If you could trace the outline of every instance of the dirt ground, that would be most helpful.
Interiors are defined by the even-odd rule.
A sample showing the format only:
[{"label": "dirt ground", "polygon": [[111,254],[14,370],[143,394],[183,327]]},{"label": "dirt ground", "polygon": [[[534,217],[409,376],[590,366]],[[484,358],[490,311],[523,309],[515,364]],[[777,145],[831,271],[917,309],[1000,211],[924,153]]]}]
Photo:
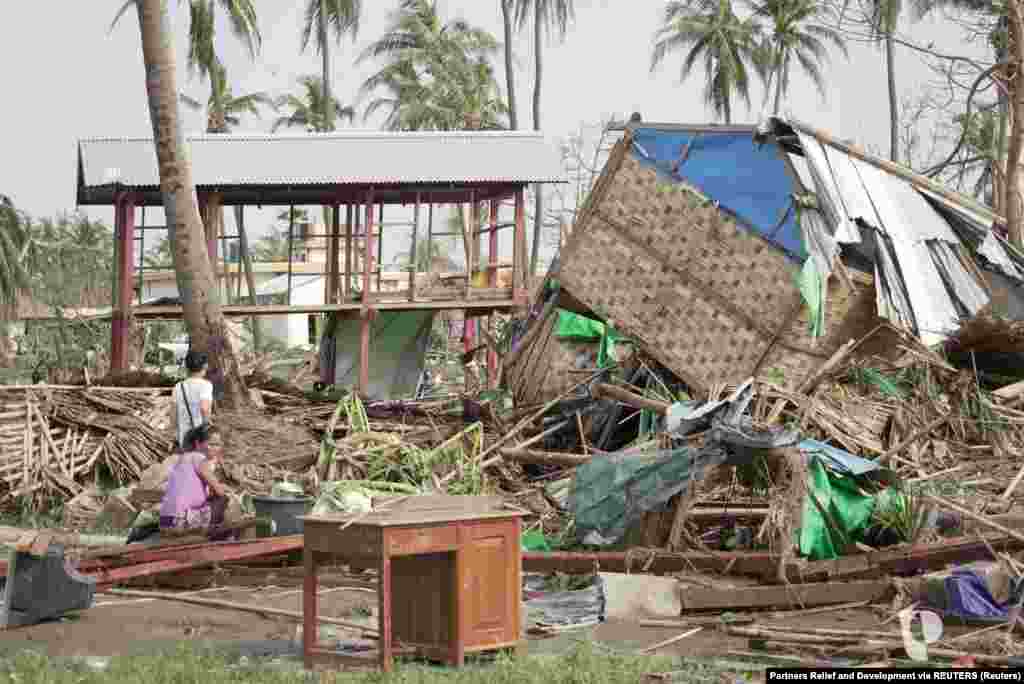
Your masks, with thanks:
[{"label": "dirt ground", "polygon": [[[0,655],[8,655],[20,649],[31,648],[52,657],[133,655],[174,648],[183,641],[229,645],[235,643],[272,643],[287,652],[299,644],[298,621],[226,609],[210,608],[171,601],[100,595],[91,609],[62,620],[0,633]],[[607,622],[592,628],[566,632],[552,638],[530,639],[527,651],[537,654],[555,654],[569,650],[581,640],[592,641],[621,652],[634,652],[679,634],[683,628],[651,628],[624,622]],[[321,589],[320,614],[371,626],[376,625],[376,594],[372,590],[345,588]],[[273,588],[217,588],[193,593],[205,597],[301,612],[301,593],[297,587]],[[731,637],[710,627],[658,652],[662,655],[727,656],[730,651],[750,651],[746,638]],[[892,622],[883,627],[879,613],[868,609],[849,609],[770,622],[774,624],[849,629],[897,629]],[[321,629],[321,638],[357,639],[356,632],[324,625]],[[950,626],[947,636],[957,633],[958,628]]]}]

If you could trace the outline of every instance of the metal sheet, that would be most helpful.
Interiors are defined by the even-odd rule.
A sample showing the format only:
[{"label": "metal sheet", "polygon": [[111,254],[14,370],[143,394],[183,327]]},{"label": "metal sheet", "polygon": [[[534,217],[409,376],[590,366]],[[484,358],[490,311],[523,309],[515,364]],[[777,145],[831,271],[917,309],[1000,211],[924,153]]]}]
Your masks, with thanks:
[{"label": "metal sheet", "polygon": [[[382,184],[442,182],[567,182],[558,145],[536,132],[427,132],[405,133],[357,131],[336,133],[280,136],[228,135],[193,136],[187,139],[193,164],[194,181],[198,186],[301,184]],[[151,139],[96,139],[79,141],[82,170],[81,182],[88,188],[119,183],[129,187],[151,187],[159,185],[155,148]]]},{"label": "metal sheet", "polygon": [[989,303],[990,298],[986,292],[971,273],[966,269],[952,246],[945,242],[936,240],[928,242],[928,247],[937,268],[945,278],[960,304],[968,315],[976,314]]},{"label": "metal sheet", "polygon": [[901,239],[916,242],[931,239],[945,240],[953,244],[960,244],[960,240],[946,221],[931,204],[906,181],[859,160],[850,159],[856,169],[881,221],[883,231],[895,240]]},{"label": "metal sheet", "polygon": [[1006,276],[1019,280],[1024,279],[1024,274],[1011,258],[1001,240],[990,230],[978,248],[977,252]]},{"label": "metal sheet", "polygon": [[814,186],[817,192],[818,201],[834,230],[834,237],[837,243],[855,244],[862,240],[860,231],[850,218],[841,194],[822,146],[815,138],[798,132],[798,136],[803,150],[808,171],[814,180]]},{"label": "metal sheet", "polygon": [[914,313],[918,336],[924,344],[929,346],[943,341],[959,326],[959,314],[946,289],[925,242],[910,242],[906,240],[892,239],[891,244]]},{"label": "metal sheet", "polygon": [[848,155],[832,147],[823,145],[823,149],[840,195],[846,208],[848,218],[853,221],[860,220],[874,227],[879,227],[881,222],[859,176]]},{"label": "metal sheet", "polygon": [[979,231],[989,231],[993,226],[994,222],[991,217],[984,216],[961,204],[957,204],[942,196],[927,189],[918,187],[916,190],[939,204],[944,208],[957,214],[961,219],[974,225]]}]

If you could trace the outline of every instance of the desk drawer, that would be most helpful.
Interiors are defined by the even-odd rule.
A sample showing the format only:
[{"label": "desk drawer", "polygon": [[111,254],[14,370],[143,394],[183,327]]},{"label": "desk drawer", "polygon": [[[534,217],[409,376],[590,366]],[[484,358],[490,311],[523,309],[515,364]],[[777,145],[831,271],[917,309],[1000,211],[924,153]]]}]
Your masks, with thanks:
[{"label": "desk drawer", "polygon": [[443,526],[416,528],[394,528],[385,531],[386,543],[389,555],[410,555],[424,553],[451,551],[456,549],[458,540],[458,529],[456,525],[445,525]]}]

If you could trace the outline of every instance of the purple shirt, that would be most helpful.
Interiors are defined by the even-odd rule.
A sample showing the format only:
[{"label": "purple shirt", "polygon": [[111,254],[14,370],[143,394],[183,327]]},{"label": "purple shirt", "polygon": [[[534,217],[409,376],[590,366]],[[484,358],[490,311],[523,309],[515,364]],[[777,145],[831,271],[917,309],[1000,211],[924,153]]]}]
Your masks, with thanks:
[{"label": "purple shirt", "polygon": [[159,513],[161,517],[176,517],[184,515],[186,511],[198,508],[208,502],[208,488],[199,473],[199,468],[205,460],[204,454],[194,451],[181,454],[171,470],[169,476],[166,490],[162,501]]}]

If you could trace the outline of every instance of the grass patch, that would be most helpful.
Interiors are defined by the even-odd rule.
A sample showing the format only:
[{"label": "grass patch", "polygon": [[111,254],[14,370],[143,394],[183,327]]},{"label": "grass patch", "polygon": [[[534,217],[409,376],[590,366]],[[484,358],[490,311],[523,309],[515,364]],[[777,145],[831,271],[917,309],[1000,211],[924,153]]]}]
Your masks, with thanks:
[{"label": "grass patch", "polygon": [[492,660],[473,663],[461,669],[403,663],[387,676],[376,672],[331,672],[312,677],[298,669],[272,669],[187,645],[176,653],[103,659],[83,659],[70,666],[38,654],[26,652],[8,660],[0,660],[0,678],[19,683],[42,682],[49,684],[95,684],[117,682],[124,684],[182,684],[186,682],[202,682],[206,684],[302,682],[340,682],[346,684],[635,684],[647,673],[674,671],[673,682],[699,682],[716,681],[724,670],[717,666],[676,659],[613,654],[591,644],[583,643],[564,656],[509,657],[500,656]]}]

